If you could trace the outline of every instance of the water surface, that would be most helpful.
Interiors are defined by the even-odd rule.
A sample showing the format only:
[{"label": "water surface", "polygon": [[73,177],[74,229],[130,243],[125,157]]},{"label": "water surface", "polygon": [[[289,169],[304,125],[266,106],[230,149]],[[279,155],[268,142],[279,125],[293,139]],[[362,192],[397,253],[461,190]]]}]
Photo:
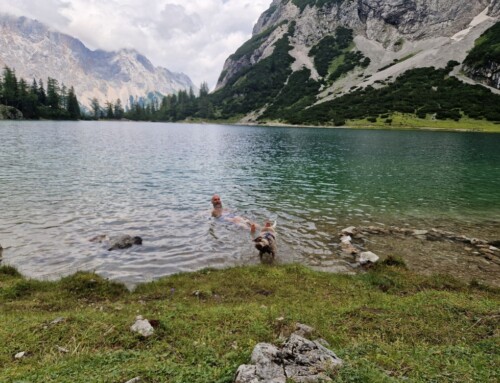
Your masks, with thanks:
[{"label": "water surface", "polygon": [[[93,270],[104,276],[133,284],[173,273],[191,271],[206,267],[221,267],[258,262],[248,232],[210,218],[210,196],[219,192],[226,207],[259,223],[267,219],[278,220],[280,262],[328,262],[336,257],[337,231],[348,225],[393,224],[424,228],[439,227],[487,239],[500,237],[500,135],[470,133],[279,128],[175,124],[79,122],[1,122],[0,127],[0,242],[4,248],[4,261],[15,266],[26,275],[39,278],[54,278],[81,270]],[[124,234],[143,236],[144,246],[109,253],[104,245],[89,243],[89,239],[98,234]]]}]

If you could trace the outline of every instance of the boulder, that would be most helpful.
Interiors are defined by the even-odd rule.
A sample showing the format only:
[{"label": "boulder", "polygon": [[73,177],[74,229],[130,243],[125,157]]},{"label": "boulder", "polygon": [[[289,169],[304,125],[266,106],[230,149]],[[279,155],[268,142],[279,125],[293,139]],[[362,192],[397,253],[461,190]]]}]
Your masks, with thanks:
[{"label": "boulder", "polygon": [[[252,354],[251,361],[252,365],[243,365],[238,368],[234,383],[285,383],[289,381],[308,383],[332,381],[327,375],[342,365],[342,360],[337,357],[334,353],[325,347],[318,341],[312,341],[305,338],[297,333],[293,333],[280,349],[272,344],[261,343],[256,346]],[[308,332],[315,331],[311,327],[303,325],[298,325],[299,331],[304,330]]]},{"label": "boulder", "polygon": [[380,258],[375,253],[368,251],[369,252],[364,252],[359,255],[359,257],[358,261],[361,265],[365,265],[371,263],[373,264],[377,262]]},{"label": "boulder", "polygon": [[92,242],[97,243],[101,243],[105,242],[108,243],[108,251],[112,251],[114,250],[130,248],[134,245],[142,245],[142,238],[138,236],[123,235],[114,237],[109,237],[106,235],[99,235],[89,240]]},{"label": "boulder", "polygon": [[2,105],[0,103],[0,120],[20,120],[24,118],[22,112],[15,108],[10,106]]},{"label": "boulder", "polygon": [[110,251],[118,249],[124,249],[132,247],[134,245],[142,245],[142,238],[137,236],[131,237],[133,236],[127,235],[123,235],[118,237],[110,239],[110,248],[108,248],[108,251]]}]

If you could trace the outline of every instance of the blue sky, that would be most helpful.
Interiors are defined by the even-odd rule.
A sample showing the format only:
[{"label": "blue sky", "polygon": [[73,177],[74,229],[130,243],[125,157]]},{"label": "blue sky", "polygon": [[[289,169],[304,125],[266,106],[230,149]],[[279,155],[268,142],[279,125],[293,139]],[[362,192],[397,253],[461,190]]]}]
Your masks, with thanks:
[{"label": "blue sky", "polygon": [[149,0],[145,2],[141,0],[43,0],[0,0],[0,12],[23,16],[39,20],[54,29],[78,38],[91,49],[117,50],[123,48],[132,48],[147,56],[156,66],[163,66],[173,71],[187,73],[198,86],[203,81],[207,81],[210,87],[214,87],[226,58],[251,36],[253,26],[262,12],[269,7],[271,0]]}]

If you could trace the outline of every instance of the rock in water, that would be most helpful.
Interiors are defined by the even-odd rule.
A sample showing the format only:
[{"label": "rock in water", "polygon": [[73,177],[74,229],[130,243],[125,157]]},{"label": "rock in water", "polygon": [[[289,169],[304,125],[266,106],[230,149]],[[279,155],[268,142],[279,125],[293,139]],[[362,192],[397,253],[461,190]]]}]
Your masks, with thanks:
[{"label": "rock in water", "polygon": [[110,248],[108,248],[108,252],[109,251],[120,249],[124,249],[132,247],[134,245],[142,245],[142,238],[137,236],[133,237],[129,235],[124,235],[119,237],[113,238],[110,239]]}]

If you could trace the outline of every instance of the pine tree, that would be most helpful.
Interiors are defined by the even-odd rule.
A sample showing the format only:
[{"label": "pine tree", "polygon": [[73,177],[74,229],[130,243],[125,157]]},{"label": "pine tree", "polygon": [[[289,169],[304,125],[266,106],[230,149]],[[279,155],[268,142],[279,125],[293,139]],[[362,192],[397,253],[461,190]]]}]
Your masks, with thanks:
[{"label": "pine tree", "polygon": [[44,86],[43,81],[40,79],[39,81],[38,90],[37,94],[39,103],[44,106],[47,105],[47,97]]},{"label": "pine tree", "polygon": [[60,107],[61,103],[61,99],[59,93],[59,86],[57,80],[49,77],[47,81],[47,105],[54,110],[58,110]]},{"label": "pine tree", "polygon": [[108,102],[106,102],[106,119],[107,119],[111,120],[115,118],[112,102],[111,104],[108,100]]},{"label": "pine tree", "polygon": [[70,119],[77,120],[81,118],[81,113],[78,101],[73,87],[71,87],[68,93],[67,100],[67,109],[69,116]]},{"label": "pine tree", "polygon": [[101,114],[101,108],[99,102],[97,98],[93,98],[91,101],[91,107],[93,114],[93,118],[97,120],[100,118]]},{"label": "pine tree", "polygon": [[5,65],[3,73],[3,101],[6,105],[11,106],[18,108],[19,107],[18,86],[18,82],[15,73],[16,72]]},{"label": "pine tree", "polygon": [[114,106],[114,117],[119,120],[123,118],[124,116],[124,110],[120,99],[117,99]]}]

